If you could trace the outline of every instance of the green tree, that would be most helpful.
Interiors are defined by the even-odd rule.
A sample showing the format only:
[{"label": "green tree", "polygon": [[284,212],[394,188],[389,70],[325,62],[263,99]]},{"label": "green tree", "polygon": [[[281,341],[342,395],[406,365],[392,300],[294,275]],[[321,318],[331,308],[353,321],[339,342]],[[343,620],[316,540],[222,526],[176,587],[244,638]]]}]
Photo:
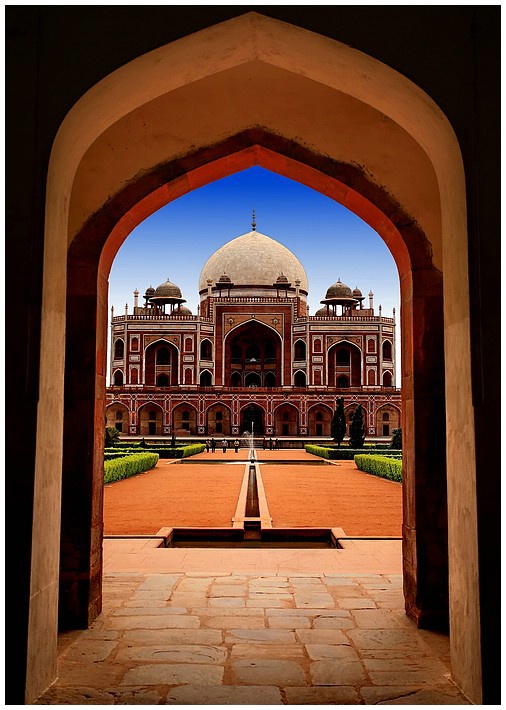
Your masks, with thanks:
[{"label": "green tree", "polygon": [[331,436],[338,444],[339,449],[341,443],[344,438],[346,431],[346,419],[344,409],[344,398],[338,398],[336,407],[331,424]]},{"label": "green tree", "polygon": [[106,427],[105,436],[105,445],[106,447],[110,446],[114,446],[119,440],[120,432],[114,427]]},{"label": "green tree", "polygon": [[350,444],[351,448],[363,448],[366,434],[362,405],[359,404],[356,409],[353,415],[350,427]]},{"label": "green tree", "polygon": [[402,430],[401,428],[397,428],[392,431],[392,437],[391,441],[390,448],[395,449],[401,450],[402,448]]}]

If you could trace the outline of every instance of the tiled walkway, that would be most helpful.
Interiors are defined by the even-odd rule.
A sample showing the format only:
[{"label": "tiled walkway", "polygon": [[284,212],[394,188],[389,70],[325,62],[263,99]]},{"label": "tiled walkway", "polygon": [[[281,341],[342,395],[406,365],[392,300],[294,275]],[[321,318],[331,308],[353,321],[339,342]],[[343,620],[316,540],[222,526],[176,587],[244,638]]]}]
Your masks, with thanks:
[{"label": "tiled walkway", "polygon": [[[135,543],[124,541],[123,551],[106,544],[106,575],[104,581],[104,612],[88,631],[68,633],[60,638],[59,679],[39,702],[47,704],[311,704],[467,704],[449,678],[447,638],[419,630],[404,616],[399,563],[399,543],[357,543],[346,550],[279,550],[236,550],[152,549],[152,543]],[[389,573],[376,573],[390,555]],[[126,569],[118,571],[119,558]]]}]

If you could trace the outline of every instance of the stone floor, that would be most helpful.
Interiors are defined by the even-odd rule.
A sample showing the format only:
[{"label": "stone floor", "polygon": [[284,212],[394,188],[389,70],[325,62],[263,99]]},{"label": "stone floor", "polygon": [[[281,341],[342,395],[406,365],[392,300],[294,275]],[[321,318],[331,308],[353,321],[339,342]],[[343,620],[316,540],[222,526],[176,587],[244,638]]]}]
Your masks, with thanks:
[{"label": "stone floor", "polygon": [[[314,550],[327,555],[330,563],[317,571],[280,571],[279,561],[269,566],[270,551],[261,551],[266,569],[242,569],[238,562],[226,572],[223,563],[210,571],[214,559],[209,550],[206,566],[196,553],[203,550],[186,549],[186,572],[106,571],[104,582],[104,611],[89,630],[61,635],[58,680],[38,702],[46,704],[469,704],[450,680],[447,637],[418,629],[404,616],[401,571],[380,574],[367,570],[333,568],[330,562],[340,551]],[[177,550],[157,550],[168,557]]]}]

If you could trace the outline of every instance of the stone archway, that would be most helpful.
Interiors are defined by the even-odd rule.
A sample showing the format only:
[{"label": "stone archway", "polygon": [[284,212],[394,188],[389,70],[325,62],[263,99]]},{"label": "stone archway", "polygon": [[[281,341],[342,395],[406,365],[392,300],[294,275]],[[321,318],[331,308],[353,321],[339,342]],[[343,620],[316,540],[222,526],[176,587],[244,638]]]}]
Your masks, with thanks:
[{"label": "stone archway", "polygon": [[138,426],[139,432],[142,436],[151,435],[161,435],[163,432],[163,411],[160,406],[151,402],[149,402],[138,409]]},{"label": "stone archway", "polygon": [[[405,592],[408,612],[421,623],[433,625],[446,619],[445,470],[444,449],[445,427],[444,387],[447,393],[446,414],[449,430],[459,438],[459,447],[448,445],[448,467],[452,587],[460,592],[455,608],[478,609],[474,441],[470,370],[467,248],[463,170],[458,146],[446,118],[422,91],[386,66],[337,43],[252,13],[150,53],[119,70],[88,92],[64,121],[53,150],[47,194],[46,246],[42,327],[41,384],[37,438],[36,491],[42,490],[49,479],[57,501],[61,440],[65,441],[62,522],[62,616],[71,626],[86,625],[100,610],[100,552],[93,549],[94,564],[79,570],[65,565],[98,538],[101,503],[98,481],[101,470],[98,433],[103,423],[105,380],[107,274],[117,248],[135,225],[157,207],[195,187],[251,164],[261,164],[318,189],[349,207],[377,229],[395,256],[401,278],[403,347],[403,426],[407,450],[404,534]],[[158,109],[185,106],[195,115],[192,101],[202,100],[202,87],[221,106],[224,91],[235,100],[216,116],[199,130],[181,111],[171,112],[173,136],[178,122],[186,127],[187,148],[157,134],[156,115],[168,115]],[[33,555],[36,562],[49,556],[53,563],[35,566],[41,570],[32,587],[55,599],[57,536],[39,546],[38,529],[55,528],[55,506],[35,506]],[[464,688],[479,666],[479,619],[472,615],[462,621],[467,635],[455,635],[451,645],[455,675]],[[41,628],[33,621],[29,631],[29,674],[43,688],[51,679],[55,658],[30,653],[40,645]],[[147,120],[142,158],[132,150],[121,163],[106,159],[112,145]],[[62,341],[67,323],[65,425],[62,438],[63,358],[51,344]],[[322,115],[338,117],[356,129],[357,140],[331,120],[332,130],[310,113],[315,105]],[[76,490],[64,473],[71,470],[82,487],[82,510],[74,519]],[[426,494],[425,506],[442,525],[436,530],[424,516],[416,498]],[[444,273],[446,340],[446,370],[440,356],[443,338],[443,267]],[[276,110],[288,90],[301,110]],[[84,417],[86,442],[66,424]],[[463,507],[472,512],[463,535],[457,510]],[[259,93],[252,117],[250,77]],[[434,415],[430,432],[425,429],[429,404]],[[82,351],[95,366],[83,372]],[[66,319],[64,308],[66,283],[68,312],[79,317]],[[250,128],[252,122],[270,127],[270,132]],[[386,131],[390,153],[386,161],[383,149]],[[424,445],[430,435],[434,446],[429,452]],[[96,341],[89,337],[98,321]],[[466,470],[467,484],[462,486],[461,471]],[[295,141],[298,135],[311,151]]]},{"label": "stone archway", "polygon": [[172,431],[177,436],[187,436],[191,434],[195,434],[197,430],[197,412],[195,408],[187,403],[178,404],[173,410],[172,415]]},{"label": "stone archway", "polygon": [[127,407],[120,403],[117,402],[106,408],[106,423],[107,427],[114,427],[121,433],[129,434],[129,411]]},{"label": "stone archway", "polygon": [[288,404],[281,404],[274,412],[274,418],[275,436],[298,436],[299,432],[299,413],[295,406]]},{"label": "stone archway", "polygon": [[333,411],[327,406],[322,404],[311,406],[308,412],[309,430],[309,436],[320,436],[331,437],[331,423],[333,415]]},{"label": "stone archway", "polygon": [[255,436],[263,435],[265,431],[265,412],[263,408],[258,405],[252,403],[242,408],[240,415],[240,420],[241,434],[247,431],[251,434],[253,432]]},{"label": "stone archway", "polygon": [[208,408],[206,413],[207,427],[207,434],[213,436],[218,436],[222,435],[226,436],[230,436],[231,432],[231,412],[229,407],[220,403],[217,403]]}]

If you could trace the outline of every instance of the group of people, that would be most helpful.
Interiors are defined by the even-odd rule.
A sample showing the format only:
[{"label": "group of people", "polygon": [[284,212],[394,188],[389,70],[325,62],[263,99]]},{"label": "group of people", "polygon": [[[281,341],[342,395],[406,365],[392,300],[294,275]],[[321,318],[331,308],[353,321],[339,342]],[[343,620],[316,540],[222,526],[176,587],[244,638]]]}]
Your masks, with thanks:
[{"label": "group of people", "polygon": [[[279,448],[279,444],[278,439],[273,440],[271,437],[268,441],[264,438],[262,443],[263,449],[269,448],[270,450]],[[206,448],[206,452],[215,453],[217,447],[216,439],[212,438],[205,441]],[[225,438],[217,445],[222,448],[223,453],[226,453],[229,446],[229,442]],[[232,444],[234,448],[235,453],[237,453],[241,442],[237,439],[235,439]]]},{"label": "group of people", "polygon": [[[216,448],[217,444],[214,438],[206,440],[205,444],[207,454],[211,450],[212,453],[215,453]],[[224,438],[219,445],[222,449],[223,453],[226,453],[229,446],[229,442]],[[237,453],[240,445],[240,441],[236,438],[233,442],[234,451]]]}]

